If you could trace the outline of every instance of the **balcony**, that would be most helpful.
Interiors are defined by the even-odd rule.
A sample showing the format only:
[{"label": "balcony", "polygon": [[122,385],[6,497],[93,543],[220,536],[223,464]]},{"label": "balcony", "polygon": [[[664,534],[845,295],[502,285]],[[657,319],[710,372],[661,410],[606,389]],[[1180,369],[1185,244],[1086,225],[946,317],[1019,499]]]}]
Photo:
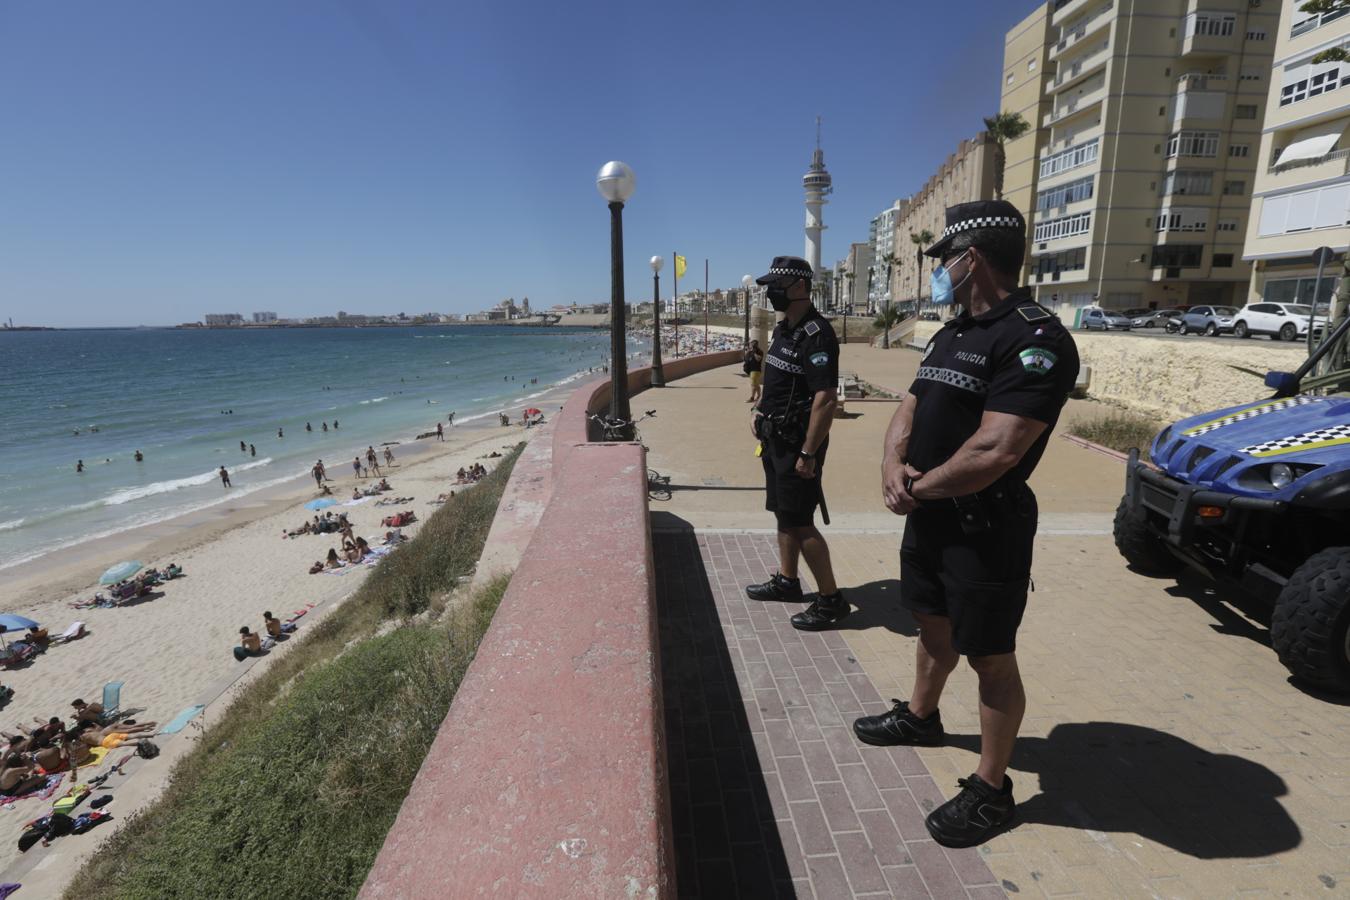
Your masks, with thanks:
[{"label": "balcony", "polygon": [[1095,73],[1110,59],[1109,47],[1110,43],[1109,39],[1103,41],[1095,47],[1072,61],[1060,61],[1059,70],[1052,84],[1052,89],[1058,89],[1079,79]]},{"label": "balcony", "polygon": [[1043,128],[1057,124],[1074,115],[1088,110],[1101,103],[1105,97],[1106,93],[1105,84],[1083,94],[1069,99],[1059,104],[1049,113],[1045,117],[1042,123]]},{"label": "balcony", "polygon": [[1228,77],[1225,73],[1184,73],[1178,77],[1177,84],[1178,93],[1191,90],[1206,91],[1213,87],[1220,91],[1225,90]]},{"label": "balcony", "polygon": [[1342,177],[1350,173],[1350,148],[1332,151],[1320,157],[1298,160],[1288,163],[1269,166],[1260,182],[1260,190],[1265,191],[1281,190],[1298,186]]},{"label": "balcony", "polygon": [[[1191,13],[1186,19],[1180,56],[1224,56],[1239,52],[1244,35],[1237,27],[1236,15],[1229,21],[1216,24],[1212,21],[1203,24],[1197,23],[1197,16],[1207,15],[1200,13]],[[1210,17],[1223,18],[1221,13],[1210,13]]]},{"label": "balcony", "polygon": [[[1061,29],[1062,36],[1059,41],[1051,46],[1048,56],[1050,60],[1057,60],[1063,53],[1110,23],[1106,16],[1113,10],[1114,4],[1109,2],[1073,23],[1071,28]],[[1077,8],[1077,3],[1084,0],[1077,0],[1073,5]]]}]

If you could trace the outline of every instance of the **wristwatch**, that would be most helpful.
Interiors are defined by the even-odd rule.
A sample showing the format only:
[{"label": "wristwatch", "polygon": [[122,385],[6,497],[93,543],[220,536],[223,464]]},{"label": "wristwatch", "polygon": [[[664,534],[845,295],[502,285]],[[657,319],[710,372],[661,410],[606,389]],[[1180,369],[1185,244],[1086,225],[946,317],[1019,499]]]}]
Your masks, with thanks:
[{"label": "wristwatch", "polygon": [[815,460],[815,454],[801,449],[803,450],[799,450],[798,455],[801,458],[811,460]]}]

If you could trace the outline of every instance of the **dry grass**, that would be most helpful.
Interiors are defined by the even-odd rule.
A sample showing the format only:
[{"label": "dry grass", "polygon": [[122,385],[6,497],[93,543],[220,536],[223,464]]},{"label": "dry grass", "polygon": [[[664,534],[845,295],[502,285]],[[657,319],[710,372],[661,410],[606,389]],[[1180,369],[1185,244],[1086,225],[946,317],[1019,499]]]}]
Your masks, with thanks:
[{"label": "dry grass", "polygon": [[1113,412],[1072,423],[1068,429],[1070,433],[1089,441],[1120,452],[1127,452],[1133,448],[1140,448],[1142,459],[1147,459],[1153,438],[1164,426],[1150,419],[1124,412]]}]

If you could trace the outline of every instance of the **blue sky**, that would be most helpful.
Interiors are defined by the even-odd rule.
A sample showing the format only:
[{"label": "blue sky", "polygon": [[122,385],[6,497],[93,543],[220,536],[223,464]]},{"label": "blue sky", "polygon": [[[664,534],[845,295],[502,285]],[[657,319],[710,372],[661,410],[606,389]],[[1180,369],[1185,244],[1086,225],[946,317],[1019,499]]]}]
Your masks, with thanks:
[{"label": "blue sky", "polygon": [[0,316],[20,324],[81,325],[173,324],[216,312],[267,310],[298,316],[345,311],[469,312],[511,295],[541,305],[609,299],[608,212],[593,183],[602,163],[617,158],[634,167],[638,186],[624,213],[628,298],[650,297],[649,256],[684,253],[700,282],[706,256],[715,287],[764,270],[773,254],[803,252],[801,177],[811,158],[816,114],[824,116],[824,148],[836,191],[825,211],[825,260],[830,263],[866,234],[868,218],[910,192],[998,105],[1003,33],[1033,8],[1032,1],[976,0],[958,5],[886,0],[831,2],[566,3],[247,0],[224,2],[0,2]]}]

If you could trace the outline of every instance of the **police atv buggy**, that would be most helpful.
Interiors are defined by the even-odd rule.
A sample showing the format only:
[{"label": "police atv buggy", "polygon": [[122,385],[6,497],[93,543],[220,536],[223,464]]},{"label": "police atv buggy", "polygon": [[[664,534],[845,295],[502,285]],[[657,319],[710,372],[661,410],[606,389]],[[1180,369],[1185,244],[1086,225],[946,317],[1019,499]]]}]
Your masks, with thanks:
[{"label": "police atv buggy", "polygon": [[1276,392],[1270,399],[1187,418],[1164,429],[1151,442],[1151,465],[1140,460],[1137,448],[1129,454],[1125,493],[1114,517],[1114,543],[1131,567],[1145,574],[1172,576],[1189,566],[1272,602],[1270,639],[1282,663],[1303,683],[1339,692],[1350,692],[1350,337],[1350,320],[1342,313],[1336,327],[1294,373],[1269,372],[1264,382]]}]

